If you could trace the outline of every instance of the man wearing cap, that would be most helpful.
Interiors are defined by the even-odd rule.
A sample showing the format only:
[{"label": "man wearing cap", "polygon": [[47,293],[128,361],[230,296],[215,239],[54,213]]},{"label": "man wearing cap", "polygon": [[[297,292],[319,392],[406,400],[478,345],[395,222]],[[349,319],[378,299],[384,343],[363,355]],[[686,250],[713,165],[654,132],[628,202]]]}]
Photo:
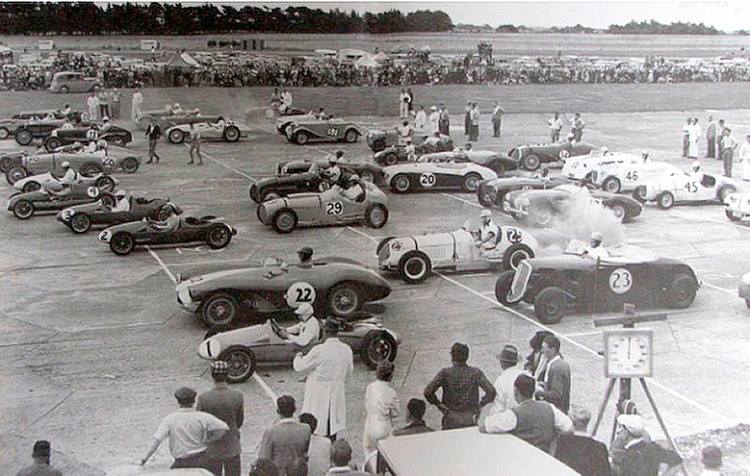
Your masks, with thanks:
[{"label": "man wearing cap", "polygon": [[293,367],[296,372],[307,373],[302,413],[310,413],[317,419],[318,425],[314,433],[335,439],[337,434],[346,428],[346,397],[345,388],[346,382],[353,370],[353,353],[351,347],[339,340],[337,336],[339,331],[338,323],[333,319],[327,319],[324,326],[326,337],[324,342],[315,346],[305,355],[297,353],[293,361]]},{"label": "man wearing cap", "polygon": [[477,245],[481,247],[483,250],[488,251],[493,250],[497,245],[500,229],[494,222],[492,218],[492,214],[490,210],[484,209],[480,212],[480,216],[482,223],[482,225],[479,231],[479,238],[477,241]]},{"label": "man wearing cap", "polygon": [[313,265],[313,248],[306,246],[301,248],[297,251],[299,262],[298,266],[302,268],[311,268]]},{"label": "man wearing cap", "polygon": [[160,445],[164,439],[169,438],[169,448],[174,461],[171,468],[199,468],[210,469],[207,450],[207,446],[218,441],[229,431],[229,427],[225,422],[206,412],[198,411],[193,408],[196,397],[196,391],[187,387],[181,387],[174,394],[179,406],[178,410],[166,416],[151,439],[149,448],[140,463],[144,465]]},{"label": "man wearing cap", "polygon": [[339,440],[332,443],[330,458],[331,456],[331,467],[326,476],[369,476],[369,473],[358,471],[351,466],[351,458],[352,450],[350,444],[345,440]]},{"label": "man wearing cap", "polygon": [[517,377],[524,372],[522,368],[518,366],[519,354],[518,349],[512,345],[505,345],[500,353],[496,354],[496,358],[499,360],[502,371],[495,381],[493,385],[496,391],[496,395],[493,403],[489,407],[490,414],[499,413],[517,406],[514,396],[514,384]]},{"label": "man wearing cap", "polygon": [[554,335],[547,335],[543,341],[542,346],[542,351],[547,359],[547,364],[540,383],[543,390],[539,394],[544,400],[549,402],[556,406],[562,412],[567,413],[570,405],[570,391],[571,387],[570,366],[562,357],[560,353],[560,348],[561,344],[559,338]]},{"label": "man wearing cap", "polygon": [[226,379],[229,368],[226,361],[214,361],[211,365],[211,375],[214,382],[214,388],[199,395],[197,401],[196,409],[214,416],[228,425],[229,431],[217,441],[208,445],[208,457],[210,469],[215,475],[221,476],[223,471],[225,476],[239,476],[241,472],[241,455],[240,430],[244,421],[244,397],[240,391],[229,388]]},{"label": "man wearing cap", "polygon": [[22,469],[16,473],[16,476],[62,476],[62,472],[51,467],[50,464],[51,446],[49,441],[43,440],[37,440],[34,445],[32,455],[34,462],[33,464]]},{"label": "man wearing cap", "polygon": [[307,303],[302,303],[295,309],[295,313],[301,322],[287,328],[279,330],[279,337],[288,341],[300,347],[304,347],[316,340],[320,338],[320,325],[318,320],[314,315],[314,310],[311,304]]},{"label": "man wearing cap", "polygon": [[591,415],[589,410],[580,406],[572,405],[569,415],[573,423],[574,433],[562,435],[558,438],[555,454],[555,458],[569,466],[582,476],[608,476],[612,475],[606,445],[590,437],[587,430]]},{"label": "man wearing cap", "polygon": [[658,476],[661,465],[665,464],[671,469],[682,463],[682,458],[678,453],[670,449],[666,449],[659,445],[643,438],[644,424],[641,415],[632,415],[622,414],[617,417],[618,432],[623,432],[626,443],[623,457],[618,470],[619,476]]},{"label": "man wearing cap", "polygon": [[280,419],[264,432],[259,449],[259,457],[271,460],[280,471],[281,476],[302,476],[308,473],[307,460],[311,434],[310,426],[299,422],[294,417],[296,406],[295,399],[290,395],[282,395],[276,399],[277,411]]},{"label": "man wearing cap", "polygon": [[589,245],[584,248],[584,253],[593,259],[598,260],[605,259],[609,257],[609,253],[605,248],[601,246],[603,241],[603,236],[600,232],[594,231],[593,233],[592,231]]}]

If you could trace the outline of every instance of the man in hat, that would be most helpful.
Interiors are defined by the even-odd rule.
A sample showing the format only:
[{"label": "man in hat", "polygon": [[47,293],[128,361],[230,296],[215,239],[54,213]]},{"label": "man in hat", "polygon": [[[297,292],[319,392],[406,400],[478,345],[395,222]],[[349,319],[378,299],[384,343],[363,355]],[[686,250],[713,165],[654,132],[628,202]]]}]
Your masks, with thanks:
[{"label": "man in hat", "polygon": [[587,430],[591,415],[590,410],[573,404],[570,411],[569,416],[573,423],[574,433],[560,436],[557,441],[557,447],[555,453],[557,459],[573,469],[582,476],[611,476],[611,470],[607,448],[605,444],[590,437]]},{"label": "man in hat", "polygon": [[585,248],[584,253],[593,259],[598,260],[605,259],[610,255],[607,251],[602,245],[603,240],[603,236],[599,231],[595,231],[591,233],[589,245]]},{"label": "man in hat", "polygon": [[701,460],[704,466],[704,470],[700,474],[700,476],[720,476],[724,473],[721,472],[722,461],[723,457],[721,449],[713,445],[705,447],[702,451],[702,456]]},{"label": "man in hat", "polygon": [[659,445],[643,438],[644,424],[641,416],[636,414],[632,415],[622,414],[617,417],[618,431],[624,433],[625,445],[625,451],[618,472],[619,476],[658,476],[661,465],[666,464],[670,469],[682,463],[682,458],[678,453],[670,449],[666,449]]},{"label": "man in hat", "polygon": [[51,467],[50,464],[51,446],[49,441],[43,440],[37,440],[34,445],[32,455],[34,462],[33,464],[22,469],[16,473],[16,476],[62,476],[62,472]]},{"label": "man in hat", "polygon": [[307,458],[310,442],[311,430],[308,425],[298,422],[294,417],[296,406],[295,399],[290,395],[282,395],[276,399],[277,413],[280,419],[264,432],[259,449],[259,457],[271,460],[280,470],[282,475],[293,476],[299,476],[308,474]]},{"label": "man in hat", "polygon": [[440,106],[440,113],[438,125],[438,129],[441,135],[450,136],[450,118],[449,113],[445,104],[441,103]]},{"label": "man in hat", "polygon": [[525,371],[518,365],[519,351],[514,345],[505,345],[501,351],[495,357],[500,361],[501,373],[496,379],[493,385],[496,391],[496,395],[493,403],[489,407],[490,414],[499,413],[517,406],[514,396],[514,384],[517,377]]},{"label": "man in hat", "polygon": [[311,268],[313,265],[313,248],[306,246],[301,248],[297,251],[299,262],[298,266],[302,268]]},{"label": "man in hat", "polygon": [[339,325],[334,319],[327,319],[324,326],[326,335],[324,342],[314,347],[305,355],[297,353],[293,361],[293,367],[296,372],[307,373],[302,413],[310,413],[317,419],[318,423],[315,433],[323,436],[328,436],[335,440],[337,434],[346,428],[346,399],[345,392],[346,382],[353,370],[353,353],[351,347],[338,339]]},{"label": "man in hat", "polygon": [[285,329],[279,329],[279,337],[289,341],[300,347],[304,347],[319,338],[320,334],[320,325],[318,320],[314,315],[314,310],[312,305],[308,303],[302,303],[295,309],[295,313],[301,322]]},{"label": "man in hat", "polygon": [[228,425],[229,431],[222,437],[207,447],[210,470],[215,474],[221,476],[223,470],[225,476],[239,476],[241,472],[241,455],[240,430],[244,421],[244,397],[240,391],[229,388],[226,379],[229,368],[227,362],[218,360],[211,363],[211,375],[214,382],[214,388],[199,395],[197,401],[196,409],[214,416]]},{"label": "man in hat", "polygon": [[547,359],[547,364],[540,383],[543,390],[539,394],[540,397],[556,406],[562,413],[567,413],[570,405],[571,373],[570,366],[562,357],[560,353],[561,344],[559,338],[554,335],[547,335],[542,344],[542,352]]},{"label": "man in hat", "polygon": [[218,441],[229,431],[229,427],[225,422],[206,412],[198,411],[193,408],[197,394],[192,388],[181,387],[174,394],[179,406],[178,410],[166,416],[151,439],[148,450],[140,463],[144,465],[158,448],[164,439],[169,438],[169,448],[174,461],[171,468],[199,468],[210,469],[207,450],[208,446]]}]

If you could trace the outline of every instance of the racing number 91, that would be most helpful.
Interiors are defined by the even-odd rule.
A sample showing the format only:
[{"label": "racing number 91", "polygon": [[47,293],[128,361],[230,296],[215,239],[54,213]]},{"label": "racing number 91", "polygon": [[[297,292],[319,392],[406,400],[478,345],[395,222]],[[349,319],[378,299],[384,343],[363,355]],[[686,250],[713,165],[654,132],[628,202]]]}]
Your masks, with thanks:
[{"label": "racing number 91", "polygon": [[330,202],[326,203],[326,214],[329,215],[341,215],[343,212],[343,206],[342,202]]},{"label": "racing number 91", "polygon": [[691,182],[687,182],[684,187],[687,192],[690,193],[697,193],[698,189],[698,187],[697,182],[693,181]]},{"label": "racing number 91", "polygon": [[287,303],[290,307],[295,308],[299,307],[302,304],[313,304],[316,297],[316,293],[314,287],[308,283],[304,282],[296,282],[289,287],[285,295]]},{"label": "racing number 91", "polygon": [[330,136],[335,137],[339,135],[339,131],[338,128],[328,128],[327,131],[326,130],[328,136]]},{"label": "racing number 91", "polygon": [[612,291],[617,294],[623,294],[627,292],[631,289],[633,282],[632,274],[626,269],[622,268],[618,268],[611,273],[609,279],[609,286]]}]

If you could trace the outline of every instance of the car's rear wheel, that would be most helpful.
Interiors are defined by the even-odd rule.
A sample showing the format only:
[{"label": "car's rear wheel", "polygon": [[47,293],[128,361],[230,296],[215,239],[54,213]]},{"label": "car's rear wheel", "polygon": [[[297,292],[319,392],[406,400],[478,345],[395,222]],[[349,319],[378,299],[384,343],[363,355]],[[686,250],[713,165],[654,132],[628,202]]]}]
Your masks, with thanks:
[{"label": "car's rear wheel", "polygon": [[741,213],[737,213],[731,210],[727,209],[725,209],[725,214],[730,221],[737,222],[741,220],[743,216]]},{"label": "car's rear wheel", "polygon": [[508,297],[510,293],[512,284],[515,274],[514,270],[509,269],[499,274],[495,284],[495,294],[497,301],[506,306],[511,306],[515,304],[508,301]]},{"label": "car's rear wheel", "polygon": [[357,131],[353,129],[348,129],[350,130],[347,130],[344,136],[344,140],[348,143],[353,143],[357,142],[359,135]]},{"label": "car's rear wheel", "polygon": [[124,256],[132,252],[135,247],[135,240],[132,234],[125,232],[119,232],[112,236],[109,243],[111,251],[117,255]]},{"label": "car's rear wheel", "polygon": [[509,269],[516,270],[523,260],[534,258],[534,252],[526,245],[518,243],[509,247],[505,252],[503,258],[503,269]]},{"label": "car's rear wheel", "polygon": [[225,128],[223,135],[224,139],[228,142],[234,142],[238,141],[240,137],[240,133],[239,129],[235,126],[229,126]]},{"label": "car's rear wheel", "polygon": [[417,284],[426,280],[431,271],[431,260],[422,252],[414,250],[406,253],[400,258],[398,265],[398,271],[401,278],[404,282],[411,284]]},{"label": "car's rear wheel", "polygon": [[169,142],[173,144],[179,144],[185,141],[185,133],[179,129],[174,129],[169,132],[168,137]]},{"label": "car's rear wheel", "polygon": [[49,152],[51,152],[58,148],[62,145],[60,139],[56,138],[58,137],[50,136],[45,142],[45,149]]},{"label": "car's rear wheel", "polygon": [[656,199],[658,207],[662,209],[670,209],[674,204],[674,195],[670,192],[662,192]]},{"label": "car's rear wheel", "polygon": [[24,146],[30,145],[32,143],[33,139],[31,132],[25,129],[21,129],[16,132],[15,137],[17,143]]},{"label": "car's rear wheel", "polygon": [[378,139],[374,141],[373,140],[372,149],[375,152],[379,152],[385,149],[386,145],[385,141],[381,139]]},{"label": "car's rear wheel", "polygon": [[5,140],[10,136],[10,132],[8,129],[4,127],[0,127],[0,140]]},{"label": "car's rear wheel", "polygon": [[91,221],[89,217],[84,213],[76,213],[72,218],[70,223],[70,227],[72,231],[78,234],[82,234],[87,232],[91,227]]},{"label": "car's rear wheel", "polygon": [[95,184],[97,188],[98,188],[102,191],[110,192],[114,189],[115,185],[114,181],[111,177],[107,176],[102,176],[97,179]]},{"label": "car's rear wheel", "polygon": [[533,171],[539,168],[541,161],[539,157],[535,154],[530,154],[522,159],[522,167],[530,171]]},{"label": "car's rear wheel", "polygon": [[23,192],[26,193],[32,192],[41,189],[41,185],[38,182],[34,181],[30,181],[25,183],[22,189]]},{"label": "car's rear wheel", "polygon": [[475,193],[479,187],[479,185],[482,179],[479,175],[472,173],[466,175],[463,179],[462,184],[462,190],[467,193]]},{"label": "car's rear wheel", "polygon": [[122,169],[127,173],[131,174],[136,172],[139,167],[139,161],[132,157],[128,157],[123,160],[121,164]]},{"label": "car's rear wheel", "polygon": [[621,204],[613,204],[609,207],[617,221],[621,223],[625,222],[627,218],[627,212],[625,206]]},{"label": "car's rear wheel", "polygon": [[103,172],[103,167],[97,164],[87,164],[80,168],[80,174],[85,177],[92,177],[98,174]]},{"label": "car's rear wheel", "polygon": [[365,213],[365,221],[368,227],[374,228],[376,229],[381,228],[387,223],[389,214],[387,209],[384,205],[380,204],[373,204],[368,207]]},{"label": "car's rear wheel", "polygon": [[689,307],[694,301],[697,289],[696,283],[692,277],[686,274],[679,274],[674,278],[669,286],[665,291],[664,299],[666,307],[674,309],[683,309]]},{"label": "car's rear wheel", "polygon": [[216,325],[228,325],[233,322],[238,313],[239,303],[234,297],[226,293],[217,293],[212,295],[205,301],[201,307],[201,317],[205,325],[209,328]]},{"label": "car's rear wheel", "polygon": [[32,202],[25,200],[19,200],[13,207],[13,213],[16,218],[23,220],[29,219],[34,214],[35,208]]},{"label": "car's rear wheel", "polygon": [[69,88],[66,86],[61,86],[59,90],[59,92],[63,94],[67,94],[69,92]]},{"label": "car's rear wheel", "polygon": [[305,145],[309,140],[309,137],[307,133],[303,131],[298,131],[294,136],[294,140],[297,144],[301,145]]},{"label": "car's rear wheel", "polygon": [[360,357],[367,367],[374,370],[381,361],[388,361],[392,362],[396,359],[398,345],[394,338],[388,333],[384,331],[371,331],[364,337],[360,351]]},{"label": "car's rear wheel", "polygon": [[555,287],[548,287],[539,292],[534,301],[534,309],[537,319],[544,324],[554,324],[560,322],[568,305],[568,298],[562,289]]},{"label": "car's rear wheel", "polygon": [[345,282],[335,286],[328,292],[328,307],[331,314],[340,317],[348,317],[357,311],[361,306],[361,300],[355,285]]},{"label": "car's rear wheel", "polygon": [[641,185],[641,186],[636,187],[632,193],[632,197],[637,201],[642,204],[646,203],[646,187]]},{"label": "car's rear wheel", "polygon": [[602,185],[603,190],[612,193],[618,193],[621,188],[621,183],[619,179],[615,177],[611,176],[605,179]]},{"label": "car's rear wheel", "polygon": [[407,175],[401,174],[392,179],[392,188],[398,193],[405,193],[409,191],[411,187],[410,179]]},{"label": "car's rear wheel", "polygon": [[395,153],[387,153],[384,158],[384,163],[386,166],[390,166],[395,165],[398,163],[398,155]]},{"label": "car's rear wheel", "polygon": [[207,236],[207,243],[210,248],[215,249],[221,249],[225,247],[230,243],[232,235],[230,229],[225,225],[221,224],[213,227],[208,231]]},{"label": "car's rear wheel", "polygon": [[218,359],[228,364],[227,383],[240,383],[246,381],[252,376],[256,369],[257,362],[254,352],[250,349],[243,346],[231,346],[220,353]]},{"label": "car's rear wheel", "polygon": [[296,228],[298,220],[296,213],[292,209],[286,208],[276,212],[272,219],[272,226],[275,231],[279,233],[286,234],[291,233]]}]

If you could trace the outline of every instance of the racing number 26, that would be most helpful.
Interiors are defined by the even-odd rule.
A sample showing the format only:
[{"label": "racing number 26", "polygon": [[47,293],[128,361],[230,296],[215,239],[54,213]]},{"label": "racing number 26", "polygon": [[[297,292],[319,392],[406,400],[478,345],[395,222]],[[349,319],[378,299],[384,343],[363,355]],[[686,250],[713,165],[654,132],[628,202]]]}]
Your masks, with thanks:
[{"label": "racing number 26", "polygon": [[341,215],[343,212],[343,206],[342,202],[330,202],[326,203],[326,214],[331,215]]}]

